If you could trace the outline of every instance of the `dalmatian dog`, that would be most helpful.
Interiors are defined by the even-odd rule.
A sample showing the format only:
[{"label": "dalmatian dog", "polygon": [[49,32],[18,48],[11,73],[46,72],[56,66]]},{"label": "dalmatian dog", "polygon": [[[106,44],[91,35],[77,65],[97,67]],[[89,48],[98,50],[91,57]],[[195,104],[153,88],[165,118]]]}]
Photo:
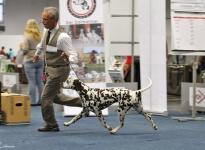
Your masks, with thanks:
[{"label": "dalmatian dog", "polygon": [[[68,78],[64,85],[65,90],[66,89],[71,89],[76,90],[81,98],[82,102],[82,107],[83,107],[82,111],[68,122],[64,122],[64,126],[68,126],[85,116],[90,111],[95,113],[101,123],[103,127],[107,128],[108,130],[111,134],[115,134],[119,129],[123,127],[126,112],[132,107],[139,113],[143,115],[151,124],[153,128],[153,129],[157,130],[157,126],[156,125],[152,119],[151,115],[143,111],[141,100],[140,96],[143,91],[145,91],[151,87],[152,83],[151,79],[149,79],[149,85],[146,87],[139,90],[134,91],[123,88],[113,88],[105,89],[91,88],[89,87],[78,79],[70,78]],[[114,103],[118,102],[118,106],[117,110],[119,115],[119,124],[117,127],[113,128],[109,125],[106,123],[105,119],[102,114],[102,110],[108,107]]]}]

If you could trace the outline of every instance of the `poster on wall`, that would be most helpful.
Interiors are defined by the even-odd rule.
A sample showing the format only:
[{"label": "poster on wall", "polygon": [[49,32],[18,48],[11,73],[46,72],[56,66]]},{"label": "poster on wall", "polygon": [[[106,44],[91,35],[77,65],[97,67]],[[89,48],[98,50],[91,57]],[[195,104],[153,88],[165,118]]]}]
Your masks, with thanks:
[{"label": "poster on wall", "polygon": [[104,44],[104,25],[103,23],[102,0],[60,0],[60,24],[64,29],[70,36],[72,40],[73,48],[77,55],[78,61],[72,64],[71,65],[72,69],[70,75],[76,76],[85,82],[105,82],[105,67]]},{"label": "poster on wall", "polygon": [[[73,47],[73,51],[76,52],[77,61],[71,63],[71,67],[70,76],[79,78],[89,86],[88,84],[93,84],[93,88],[105,88],[105,67],[104,44],[104,35],[103,12],[103,5],[102,0],[59,0],[60,20],[60,24],[64,29],[70,36],[72,40]],[[64,106],[64,116],[76,115],[82,109],[74,107],[74,108],[68,106]],[[107,108],[102,112],[104,116],[108,114],[108,109]],[[74,96],[76,95],[72,93],[68,93]],[[64,90],[64,95],[67,92]],[[90,113],[89,115],[94,115]]]},{"label": "poster on wall", "polygon": [[204,43],[205,33],[204,29],[205,27],[205,13],[204,15],[205,9],[205,0],[172,0],[171,3],[171,20],[172,40],[172,49],[174,50],[178,50],[199,51],[205,51],[205,47]]},{"label": "poster on wall", "polygon": [[59,0],[60,14],[60,24],[63,25],[82,24],[88,24],[99,23],[103,23],[103,4],[102,0]]},{"label": "poster on wall", "polygon": [[193,13],[189,14],[185,13],[178,13],[172,12],[172,27],[173,49],[178,50],[204,51],[205,49],[204,38],[205,40],[205,29],[204,31],[205,25],[205,14],[197,14]]}]

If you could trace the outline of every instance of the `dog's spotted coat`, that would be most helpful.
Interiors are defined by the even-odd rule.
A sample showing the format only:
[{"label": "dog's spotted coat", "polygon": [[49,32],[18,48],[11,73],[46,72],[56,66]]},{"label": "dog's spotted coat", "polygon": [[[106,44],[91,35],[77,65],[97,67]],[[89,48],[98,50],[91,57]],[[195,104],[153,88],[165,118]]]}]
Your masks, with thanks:
[{"label": "dog's spotted coat", "polygon": [[[124,120],[126,112],[132,107],[137,111],[143,115],[147,120],[151,122],[152,127],[156,130],[157,128],[150,115],[143,111],[143,110],[140,97],[141,93],[142,92],[149,88],[150,88],[152,83],[150,79],[149,78],[150,83],[148,87],[135,91],[130,90],[122,88],[115,88],[105,89],[91,88],[86,85],[78,79],[68,78],[64,87],[65,88],[69,89],[73,89],[77,91],[82,100],[82,105],[83,109],[81,113],[73,118],[71,121],[67,122],[64,123],[65,126],[69,126],[71,124],[75,122],[84,116],[90,111],[94,112],[103,126],[109,130],[109,132],[113,134],[117,132],[124,124]],[[115,128],[113,128],[107,124],[102,114],[103,109],[108,107],[114,103],[115,103],[118,102],[118,110],[120,122],[119,126]]]}]

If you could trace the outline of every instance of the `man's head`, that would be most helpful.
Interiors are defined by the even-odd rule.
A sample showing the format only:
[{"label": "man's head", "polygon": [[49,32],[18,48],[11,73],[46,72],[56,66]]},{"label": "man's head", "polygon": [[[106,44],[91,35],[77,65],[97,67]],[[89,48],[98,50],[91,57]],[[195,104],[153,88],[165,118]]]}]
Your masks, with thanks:
[{"label": "man's head", "polygon": [[57,8],[55,7],[48,7],[44,8],[44,9],[42,13],[42,22],[45,28],[51,30],[56,27],[59,17],[59,13]]}]

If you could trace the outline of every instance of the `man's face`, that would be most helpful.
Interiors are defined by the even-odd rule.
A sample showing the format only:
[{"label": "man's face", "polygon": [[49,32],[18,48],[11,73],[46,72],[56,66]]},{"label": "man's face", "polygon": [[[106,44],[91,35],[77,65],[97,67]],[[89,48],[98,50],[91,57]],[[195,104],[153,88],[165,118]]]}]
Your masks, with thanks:
[{"label": "man's face", "polygon": [[53,16],[52,16],[47,12],[43,12],[42,15],[42,22],[45,28],[51,30],[54,28],[55,28],[55,27],[57,23],[57,22]]}]

